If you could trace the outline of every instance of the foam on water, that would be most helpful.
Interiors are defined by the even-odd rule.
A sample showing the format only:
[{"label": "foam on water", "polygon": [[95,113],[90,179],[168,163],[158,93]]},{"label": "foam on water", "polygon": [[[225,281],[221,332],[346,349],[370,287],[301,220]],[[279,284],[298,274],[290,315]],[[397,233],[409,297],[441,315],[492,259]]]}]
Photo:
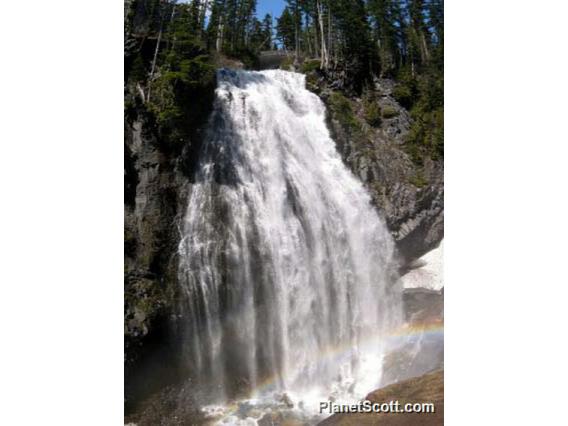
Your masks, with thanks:
[{"label": "foam on water", "polygon": [[[185,357],[196,387],[207,390],[208,409],[222,411],[211,416],[248,421],[257,416],[248,416],[242,405],[275,407],[284,393],[293,401],[295,410],[313,413],[321,401],[333,398],[358,400],[380,382],[382,358],[386,349],[388,332],[401,324],[401,289],[395,273],[393,240],[361,183],[344,165],[326,126],[324,105],[319,98],[305,89],[304,75],[282,71],[254,72],[219,70],[215,104],[181,231],[179,274],[184,296],[179,303],[187,340]],[[267,411],[257,408],[256,414]]]}]

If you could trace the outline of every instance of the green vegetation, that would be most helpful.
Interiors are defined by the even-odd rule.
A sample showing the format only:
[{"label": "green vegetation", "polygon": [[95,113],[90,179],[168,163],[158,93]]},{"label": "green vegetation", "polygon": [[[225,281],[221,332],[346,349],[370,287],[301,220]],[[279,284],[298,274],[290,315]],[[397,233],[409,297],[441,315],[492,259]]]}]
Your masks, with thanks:
[{"label": "green vegetation", "polygon": [[413,159],[418,164],[422,164],[421,158],[425,155],[429,156],[435,160],[443,158],[443,108],[438,108],[432,111],[425,111],[417,110],[412,113],[414,121],[408,136],[407,145]]},{"label": "green vegetation", "polygon": [[284,70],[289,71],[291,67],[292,67],[294,62],[294,58],[292,57],[287,57],[281,62],[280,67],[280,69]]},{"label": "green vegetation", "polygon": [[139,52],[133,60],[132,67],[128,76],[130,80],[135,82],[144,81],[147,75],[148,71],[145,66],[144,61],[142,56]]},{"label": "green vegetation", "polygon": [[[365,93],[365,89],[373,86],[372,76],[392,78],[397,82],[392,95],[402,106],[410,111],[413,122],[406,144],[406,149],[416,163],[421,164],[426,156],[437,160],[443,157],[443,63],[444,39],[443,0],[311,0],[287,0],[287,6],[277,22],[277,38],[284,47],[299,56],[319,58],[324,75],[338,83],[344,92]],[[372,126],[380,125],[380,120],[396,117],[397,112],[394,108],[384,107],[381,112],[371,101],[364,101],[365,120]],[[303,71],[309,73],[307,66]]]},{"label": "green vegetation", "polygon": [[412,184],[418,188],[422,188],[426,186],[428,182],[421,171],[417,171],[409,180],[411,184]]},{"label": "green vegetation", "polygon": [[415,163],[419,165],[423,164],[423,158],[427,156],[435,160],[443,158],[444,150],[444,118],[443,69],[439,62],[434,61],[422,70],[422,74],[413,76],[408,70],[401,72],[398,84],[393,95],[405,108],[409,109],[413,122],[406,141],[406,149]]},{"label": "green vegetation", "polygon": [[[257,68],[259,52],[275,48],[274,40],[278,40],[280,47],[290,51],[290,56],[280,65],[283,70],[304,57],[300,70],[309,76],[308,87],[317,92],[317,79],[324,77],[346,95],[367,93],[374,86],[373,77],[388,77],[397,81],[392,96],[411,113],[412,125],[404,147],[418,165],[426,158],[443,159],[443,4],[441,0],[286,0],[287,5],[281,16],[274,21],[272,15],[256,18],[257,0],[191,0],[183,4],[173,0],[125,0],[125,116],[130,121],[140,114],[146,114],[157,125],[161,143],[172,149],[177,149],[192,138],[192,134],[207,114],[212,102],[215,83],[215,69],[224,57],[241,61],[248,68]],[[351,132],[359,129],[348,101],[337,93],[331,96],[330,105],[341,124]],[[364,99],[363,111],[365,120],[373,127],[380,126],[382,120],[396,117],[397,109],[387,106],[380,108],[375,100]]]},{"label": "green vegetation", "polygon": [[406,109],[410,110],[419,97],[418,79],[416,75],[412,73],[412,70],[406,67],[397,72],[396,79],[397,83],[392,94],[395,99]]},{"label": "green vegetation", "polygon": [[261,22],[255,17],[256,0],[193,0],[183,4],[172,0],[125,0],[125,118],[131,121],[141,114],[154,124],[160,136],[159,141],[163,149],[178,150],[191,139],[208,114],[211,107],[214,93],[217,57],[235,58],[249,68],[256,68],[258,64],[258,51],[272,48],[272,17],[267,14]]},{"label": "green vegetation", "polygon": [[301,67],[301,72],[305,74],[311,73],[312,72],[320,68],[322,62],[318,59],[315,59],[311,60],[305,60]]},{"label": "green vegetation", "polygon": [[376,127],[380,126],[381,122],[381,109],[376,101],[377,100],[373,97],[366,96],[363,101],[364,113],[364,117],[368,124],[372,126],[372,127]]},{"label": "green vegetation", "polygon": [[399,115],[399,113],[397,109],[391,106],[388,105],[383,107],[381,113],[383,118],[388,119],[393,118]]},{"label": "green vegetation", "polygon": [[353,112],[350,101],[345,96],[339,92],[333,92],[329,98],[329,102],[328,104],[332,112],[334,118],[338,120],[342,127],[347,131],[352,133],[360,130],[359,124]]}]

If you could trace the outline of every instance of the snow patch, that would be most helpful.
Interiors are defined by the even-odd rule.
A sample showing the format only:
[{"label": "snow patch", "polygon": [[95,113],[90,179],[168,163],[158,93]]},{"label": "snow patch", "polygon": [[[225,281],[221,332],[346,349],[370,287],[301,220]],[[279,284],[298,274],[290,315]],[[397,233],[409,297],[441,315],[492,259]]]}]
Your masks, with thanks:
[{"label": "snow patch", "polygon": [[424,288],[434,290],[440,290],[444,287],[443,276],[443,239],[439,246],[435,249],[422,256],[418,261],[422,266],[412,270],[406,274],[401,278],[404,288]]}]

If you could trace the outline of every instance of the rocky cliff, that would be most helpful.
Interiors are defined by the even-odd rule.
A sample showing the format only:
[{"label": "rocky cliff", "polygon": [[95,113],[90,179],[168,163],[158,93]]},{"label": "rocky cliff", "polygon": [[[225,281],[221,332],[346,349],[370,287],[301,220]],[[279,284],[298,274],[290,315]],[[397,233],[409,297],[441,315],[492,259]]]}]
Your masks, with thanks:
[{"label": "rocky cliff", "polygon": [[397,244],[400,256],[401,268],[405,269],[411,262],[439,245],[443,237],[444,188],[443,179],[443,159],[434,160],[425,155],[417,161],[409,153],[405,144],[411,123],[410,113],[393,98],[394,81],[387,79],[375,79],[374,86],[367,91],[364,97],[346,96],[334,89],[334,83],[312,72],[308,77],[308,86],[322,98],[328,107],[330,129],[345,162],[367,187],[373,198],[374,203],[384,218]]},{"label": "rocky cliff", "polygon": [[[174,381],[178,375],[176,356],[178,343],[173,329],[177,291],[177,249],[180,237],[178,227],[186,208],[189,193],[207,114],[197,117],[192,131],[184,134],[184,139],[175,143],[156,123],[153,115],[136,99],[136,106],[130,107],[125,115],[124,179],[125,189],[124,230],[124,265],[125,273],[124,290],[125,378],[125,393],[127,405]],[[213,86],[209,96],[212,100]]]}]

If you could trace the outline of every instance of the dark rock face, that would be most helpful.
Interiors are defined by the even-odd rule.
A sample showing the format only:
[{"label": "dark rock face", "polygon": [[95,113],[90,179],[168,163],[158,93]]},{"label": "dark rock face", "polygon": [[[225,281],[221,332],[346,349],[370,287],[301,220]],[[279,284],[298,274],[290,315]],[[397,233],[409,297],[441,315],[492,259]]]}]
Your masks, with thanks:
[{"label": "dark rock face", "polygon": [[128,411],[130,406],[146,395],[175,381],[179,375],[176,356],[179,341],[176,337],[172,319],[175,315],[175,305],[177,289],[177,248],[179,240],[178,224],[184,214],[190,189],[194,165],[193,157],[198,149],[197,142],[189,143],[180,151],[165,150],[151,117],[140,108],[134,118],[128,116],[125,122],[125,216],[124,223],[125,237],[124,325],[125,341],[125,395]]},{"label": "dark rock face", "polygon": [[[313,76],[308,76],[308,86],[320,96],[328,106],[329,116],[329,126],[338,149],[345,162],[355,175],[360,178],[372,195],[373,201],[385,219],[388,227],[396,241],[402,268],[439,245],[444,233],[443,217],[444,203],[443,160],[436,161],[426,158],[423,165],[416,165],[405,151],[404,141],[411,124],[410,114],[391,96],[394,85],[393,80],[381,79],[375,80],[374,94],[382,115],[379,126],[373,127],[365,120],[365,108],[363,100],[355,97],[345,98],[349,106],[342,105],[338,107],[332,87],[334,83],[328,83],[322,78],[316,81]],[[351,111],[347,111],[350,105]]]},{"label": "dark rock face", "polygon": [[210,424],[200,410],[194,399],[194,390],[189,382],[182,385],[176,386],[167,386],[147,399],[140,407],[135,414],[127,415],[125,419],[125,425],[148,426],[172,426],[203,425]]},{"label": "dark rock face", "polygon": [[148,334],[150,322],[161,315],[168,298],[168,280],[172,278],[171,258],[176,239],[175,230],[175,221],[185,182],[177,175],[175,162],[157,149],[156,137],[146,126],[144,119],[140,118],[132,123],[126,123],[125,134],[126,141],[125,170],[125,246],[125,332],[127,339],[127,350],[135,340]]}]

